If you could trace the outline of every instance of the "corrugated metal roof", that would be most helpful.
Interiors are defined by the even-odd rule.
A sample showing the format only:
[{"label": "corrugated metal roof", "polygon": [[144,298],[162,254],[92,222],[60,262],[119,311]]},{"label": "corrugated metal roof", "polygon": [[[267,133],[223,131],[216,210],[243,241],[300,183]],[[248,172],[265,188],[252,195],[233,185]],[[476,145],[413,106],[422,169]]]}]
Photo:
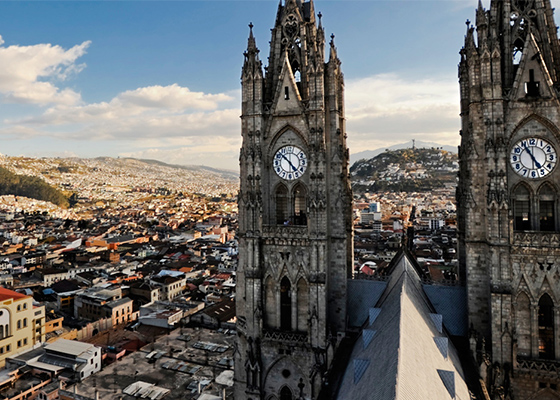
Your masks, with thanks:
[{"label": "corrugated metal roof", "polygon": [[55,342],[46,345],[45,348],[48,351],[53,351],[67,354],[71,355],[78,356],[83,353],[94,348],[94,345],[77,341],[64,339],[60,339]]}]

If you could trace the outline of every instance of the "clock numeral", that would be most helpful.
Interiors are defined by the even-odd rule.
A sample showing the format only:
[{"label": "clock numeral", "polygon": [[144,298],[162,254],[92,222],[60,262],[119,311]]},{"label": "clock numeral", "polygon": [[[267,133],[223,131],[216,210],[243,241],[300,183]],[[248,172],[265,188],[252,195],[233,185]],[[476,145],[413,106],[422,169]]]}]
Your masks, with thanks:
[{"label": "clock numeral", "polygon": [[533,146],[536,144],[536,139],[530,139],[529,142],[530,145]]},{"label": "clock numeral", "polygon": [[546,146],[546,150],[549,154],[552,150],[552,147],[549,145]]},{"label": "clock numeral", "polygon": [[547,157],[549,157],[549,161],[554,161],[555,156],[553,155],[555,154],[551,154]]},{"label": "clock numeral", "polygon": [[515,167],[518,171],[521,167],[521,166],[518,162],[515,166]]},{"label": "clock numeral", "polygon": [[531,171],[531,177],[535,178],[536,177],[537,177],[536,171]]},{"label": "clock numeral", "polygon": [[517,162],[518,160],[518,156],[514,156],[516,155],[512,156],[512,160],[513,162]]},{"label": "clock numeral", "polygon": [[521,153],[521,149],[520,147],[516,147],[514,150],[516,154],[520,154]]},{"label": "clock numeral", "polygon": [[300,174],[297,172],[294,173],[295,178],[299,178]]},{"label": "clock numeral", "polygon": [[526,169],[524,169],[523,168],[522,173],[524,176],[527,175],[528,170]]},{"label": "clock numeral", "polygon": [[304,173],[305,169],[306,168],[300,167],[299,170],[302,174]]},{"label": "clock numeral", "polygon": [[543,176],[546,174],[546,170],[544,168],[540,170],[540,175]]}]

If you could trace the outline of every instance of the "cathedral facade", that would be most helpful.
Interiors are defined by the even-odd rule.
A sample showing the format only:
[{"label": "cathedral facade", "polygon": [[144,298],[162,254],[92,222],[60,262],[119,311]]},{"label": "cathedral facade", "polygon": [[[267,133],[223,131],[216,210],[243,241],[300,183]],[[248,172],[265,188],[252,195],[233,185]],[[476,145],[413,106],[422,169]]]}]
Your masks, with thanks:
[{"label": "cathedral facade", "polygon": [[238,337],[235,359],[235,398],[257,400],[314,399],[318,397],[338,344],[344,335],[346,324],[346,287],[352,264],[352,246],[351,195],[349,183],[344,110],[344,82],[332,36],[327,55],[324,30],[311,2],[287,0],[279,7],[272,33],[268,66],[263,68],[251,27],[242,70],[242,146],[240,154],[239,231],[239,257],[236,298]]},{"label": "cathedral facade", "polygon": [[560,170],[557,159],[560,148],[560,48],[550,0],[492,0],[488,11],[479,4],[474,27],[467,20],[467,33],[459,67],[462,129],[461,133],[459,185],[457,195],[460,270],[467,286],[471,347],[491,398],[532,399],[560,399],[560,378],[558,371],[560,356]]}]

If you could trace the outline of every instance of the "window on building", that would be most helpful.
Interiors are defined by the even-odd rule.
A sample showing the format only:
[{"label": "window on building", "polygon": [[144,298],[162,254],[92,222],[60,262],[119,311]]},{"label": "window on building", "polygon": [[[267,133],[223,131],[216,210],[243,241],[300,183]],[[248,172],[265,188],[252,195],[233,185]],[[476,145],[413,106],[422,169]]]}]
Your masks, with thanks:
[{"label": "window on building", "polygon": [[11,350],[11,346],[9,343],[6,347],[6,352],[10,352]]},{"label": "window on building", "polygon": [[281,389],[280,394],[280,400],[293,400],[293,395],[291,390],[286,386],[285,386]]},{"label": "window on building", "polygon": [[281,316],[280,320],[281,326],[279,327],[283,330],[292,330],[292,315],[291,288],[291,284],[288,278],[284,277],[281,281],[280,286],[280,310]]},{"label": "window on building", "polygon": [[21,311],[21,305],[18,305],[17,307],[17,311]]},{"label": "window on building", "polygon": [[303,185],[300,184],[295,187],[294,192],[293,200],[294,204],[293,206],[294,212],[294,225],[307,225],[307,218],[306,214],[307,208],[307,196],[305,188]]},{"label": "window on building", "polygon": [[546,184],[541,187],[538,194],[539,198],[539,229],[542,231],[555,231],[555,193],[551,186]]},{"label": "window on building", "polygon": [[17,329],[21,329],[21,320],[18,320],[17,323]]},{"label": "window on building", "polygon": [[539,348],[539,358],[544,359],[555,359],[554,336],[554,306],[551,298],[548,294],[544,294],[539,300],[538,311],[538,328],[539,338],[538,342]]},{"label": "window on building", "polygon": [[27,327],[27,318],[24,318],[23,321],[23,327]]},{"label": "window on building", "polygon": [[23,309],[27,309],[27,303],[24,303],[23,305]]},{"label": "window on building", "polygon": [[25,337],[23,340],[23,345],[27,345],[28,341],[27,337],[26,339]]},{"label": "window on building", "polygon": [[21,340],[18,340],[17,342],[17,346],[19,349],[22,345],[22,344]]},{"label": "window on building", "polygon": [[288,203],[288,191],[286,187],[281,183],[277,188],[275,193],[276,217],[276,222],[278,225],[289,224]]},{"label": "window on building", "polygon": [[528,189],[525,186],[521,185],[514,190],[514,230],[520,231],[531,230],[530,200],[530,194]]}]

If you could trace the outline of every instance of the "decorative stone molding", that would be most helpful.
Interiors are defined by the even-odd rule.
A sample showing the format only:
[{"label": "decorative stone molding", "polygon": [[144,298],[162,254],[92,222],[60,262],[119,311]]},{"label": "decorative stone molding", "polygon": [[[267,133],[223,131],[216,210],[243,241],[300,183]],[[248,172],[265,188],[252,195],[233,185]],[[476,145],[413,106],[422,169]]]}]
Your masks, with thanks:
[{"label": "decorative stone molding", "polygon": [[268,330],[264,330],[264,340],[268,339],[281,342],[290,343],[307,343],[308,339],[307,334],[303,333],[291,332],[285,332]]},{"label": "decorative stone molding", "polygon": [[524,246],[547,247],[552,247],[556,248],[560,246],[560,233],[544,232],[514,232],[513,237],[513,245]]}]

